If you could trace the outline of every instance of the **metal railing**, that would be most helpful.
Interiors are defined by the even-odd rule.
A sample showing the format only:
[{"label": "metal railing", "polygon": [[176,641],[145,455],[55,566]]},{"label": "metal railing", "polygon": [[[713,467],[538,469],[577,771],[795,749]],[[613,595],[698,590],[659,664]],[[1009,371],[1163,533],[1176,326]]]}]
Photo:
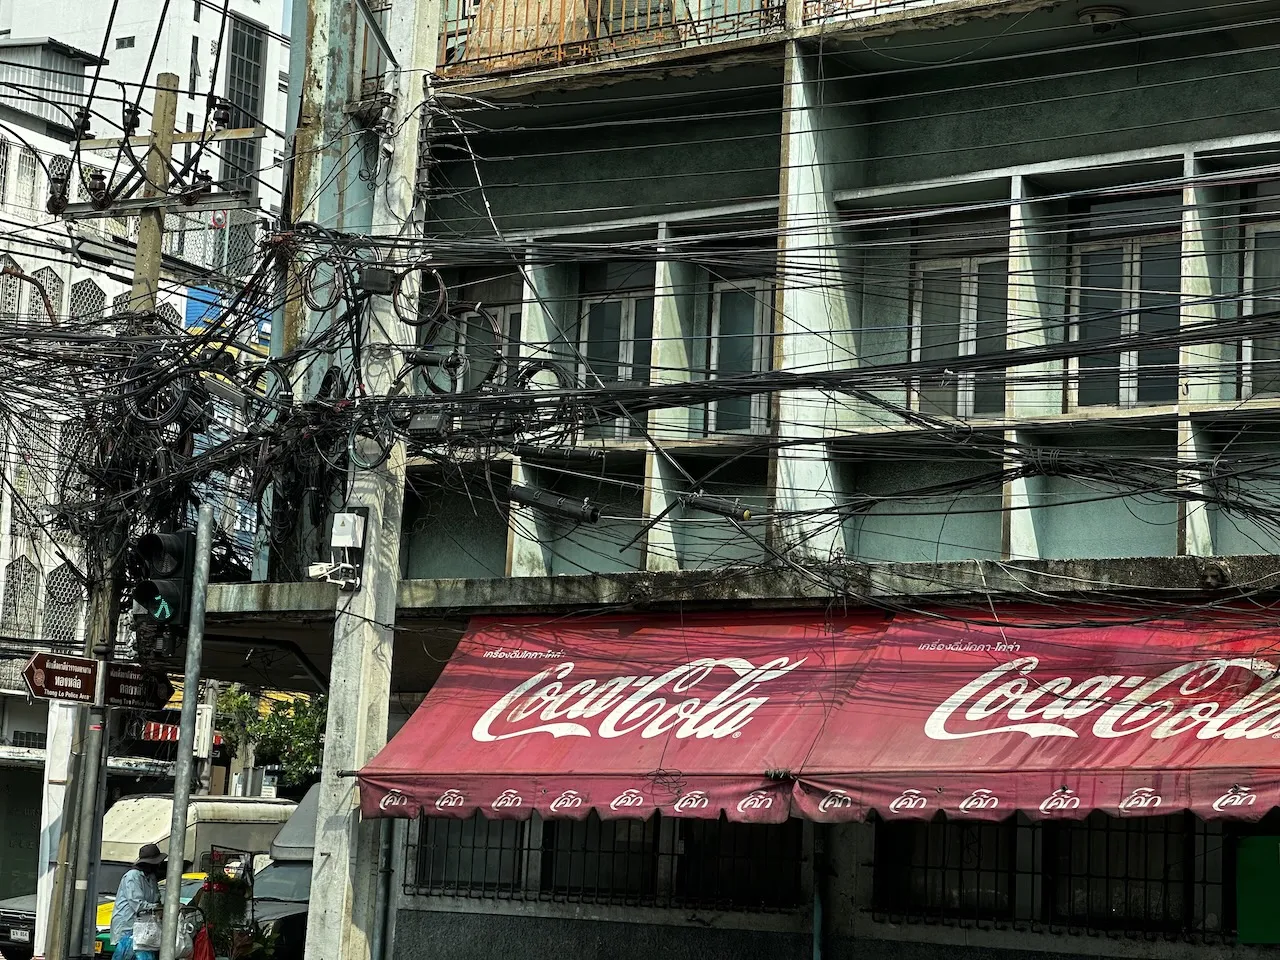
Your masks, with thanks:
[{"label": "metal railing", "polygon": [[[634,54],[695,47],[720,41],[766,36],[784,30],[786,0],[446,0],[440,36],[439,62],[441,75],[460,77],[493,74],[613,59]],[[831,24],[877,16],[955,6],[958,0],[801,0],[804,25]],[[992,0],[993,6],[1008,0]]]},{"label": "metal railing", "polygon": [[648,820],[601,820],[593,814],[583,821],[544,820],[536,815],[527,821],[495,821],[478,814],[467,820],[427,818],[420,821],[408,847],[406,893],[440,897],[772,912],[796,909],[805,901],[803,875],[804,824],[795,820],[776,825],[738,824],[720,820],[676,820],[656,815]]}]

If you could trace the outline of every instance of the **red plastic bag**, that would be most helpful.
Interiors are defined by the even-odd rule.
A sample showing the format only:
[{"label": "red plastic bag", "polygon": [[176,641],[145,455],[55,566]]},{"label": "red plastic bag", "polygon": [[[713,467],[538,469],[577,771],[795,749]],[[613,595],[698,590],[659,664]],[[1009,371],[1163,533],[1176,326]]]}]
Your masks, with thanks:
[{"label": "red plastic bag", "polygon": [[209,934],[207,926],[202,926],[194,938],[191,960],[216,960],[214,951]]}]

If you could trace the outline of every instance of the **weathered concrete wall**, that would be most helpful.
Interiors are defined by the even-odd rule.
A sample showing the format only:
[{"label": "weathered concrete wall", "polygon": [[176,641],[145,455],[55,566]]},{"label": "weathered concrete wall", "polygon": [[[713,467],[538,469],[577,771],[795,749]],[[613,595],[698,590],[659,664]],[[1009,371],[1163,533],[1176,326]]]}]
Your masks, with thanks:
[{"label": "weathered concrete wall", "polygon": [[397,933],[393,960],[509,960],[693,960],[741,960],[766,957],[770,960],[808,960],[812,957],[810,936],[803,934],[534,917],[399,910],[397,921]]}]

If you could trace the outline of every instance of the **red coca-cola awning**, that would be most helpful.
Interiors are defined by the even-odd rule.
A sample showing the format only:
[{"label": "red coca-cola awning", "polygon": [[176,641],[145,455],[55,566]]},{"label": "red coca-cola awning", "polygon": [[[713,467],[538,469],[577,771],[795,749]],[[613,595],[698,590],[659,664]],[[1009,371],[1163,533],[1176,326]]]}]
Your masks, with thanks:
[{"label": "red coca-cola awning", "polygon": [[1207,818],[1257,818],[1280,803],[1280,630],[1255,617],[1222,614],[1212,622],[1154,622],[1135,626],[1093,610],[1081,625],[1054,625],[1032,610],[979,619],[966,613],[841,618],[748,614],[667,622],[624,619],[549,622],[543,619],[476,622],[414,718],[359,775],[365,816],[468,815],[584,817],[593,808],[601,817],[668,815],[768,822],[799,814],[820,821],[883,817],[1001,819],[1019,810],[1033,817],[1082,817],[1094,809],[1131,817],[1191,810]]},{"label": "red coca-cola awning", "polygon": [[888,621],[881,615],[839,618],[749,613],[657,621],[651,618],[560,620],[542,618],[475,620],[428,697],[402,730],[359,774],[363,815],[412,817],[420,813],[465,817],[480,809],[489,817],[525,818],[534,810],[548,816],[583,818],[594,808],[602,817],[646,817],[656,810],[680,816],[778,822],[789,817],[794,778],[862,657],[869,654]]}]

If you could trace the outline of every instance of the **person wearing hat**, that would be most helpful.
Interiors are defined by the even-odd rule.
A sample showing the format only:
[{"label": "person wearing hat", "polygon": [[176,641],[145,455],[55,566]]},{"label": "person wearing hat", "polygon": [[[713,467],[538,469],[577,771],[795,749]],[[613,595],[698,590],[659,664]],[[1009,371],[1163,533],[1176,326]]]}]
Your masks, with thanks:
[{"label": "person wearing hat", "polygon": [[156,844],[150,843],[141,847],[138,857],[132,868],[125,873],[120,882],[113,908],[111,924],[111,942],[115,949],[114,960],[133,960],[135,953],[133,945],[133,930],[138,913],[145,907],[158,905],[159,899],[158,880],[164,867],[166,857]]}]

